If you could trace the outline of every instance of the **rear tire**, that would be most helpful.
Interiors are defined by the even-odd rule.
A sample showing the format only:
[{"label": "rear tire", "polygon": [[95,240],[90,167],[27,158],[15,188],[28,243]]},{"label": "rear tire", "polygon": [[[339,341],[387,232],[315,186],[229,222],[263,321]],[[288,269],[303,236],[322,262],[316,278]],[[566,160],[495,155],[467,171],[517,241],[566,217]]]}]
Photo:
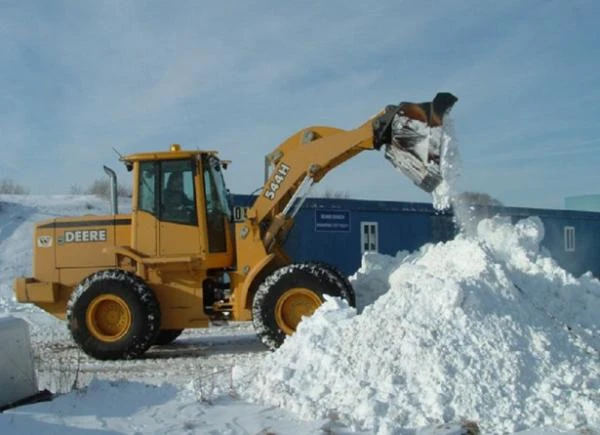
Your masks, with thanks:
[{"label": "rear tire", "polygon": [[67,315],[68,325],[74,340],[85,353],[99,360],[131,359],[141,355],[155,342],[160,326],[160,308],[154,293],[141,278],[124,271],[115,269],[97,272],[82,281],[72,294],[67,305]]},{"label": "rear tire", "polygon": [[167,345],[171,343],[177,339],[182,333],[184,329],[163,329],[159,331],[159,332],[155,340],[154,345]]},{"label": "rear tire", "polygon": [[271,273],[259,287],[254,297],[252,306],[253,322],[258,337],[269,349],[274,350],[282,344],[286,336],[294,333],[303,316],[310,316],[324,301],[325,294],[344,298],[348,300],[347,292],[342,287],[338,278],[328,269],[318,264],[310,263],[308,264],[294,264],[283,267]]}]

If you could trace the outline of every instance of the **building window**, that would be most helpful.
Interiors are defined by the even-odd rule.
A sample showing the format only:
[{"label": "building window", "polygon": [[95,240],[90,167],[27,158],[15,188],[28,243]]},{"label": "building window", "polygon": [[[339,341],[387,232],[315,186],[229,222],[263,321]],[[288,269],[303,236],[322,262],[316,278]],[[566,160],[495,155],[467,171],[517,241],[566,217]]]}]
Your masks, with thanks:
[{"label": "building window", "polygon": [[378,222],[361,222],[361,254],[367,252],[378,252]]},{"label": "building window", "polygon": [[565,251],[568,252],[574,252],[576,248],[575,241],[575,228],[570,226],[565,226],[564,229],[564,235]]}]

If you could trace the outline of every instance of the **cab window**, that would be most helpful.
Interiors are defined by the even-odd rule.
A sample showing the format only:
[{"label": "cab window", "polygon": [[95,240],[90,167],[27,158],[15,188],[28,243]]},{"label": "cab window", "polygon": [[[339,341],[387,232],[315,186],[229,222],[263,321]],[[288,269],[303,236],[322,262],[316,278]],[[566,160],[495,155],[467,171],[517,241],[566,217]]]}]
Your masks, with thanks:
[{"label": "cab window", "polygon": [[160,163],[160,213],[159,220],[164,221],[192,225],[197,225],[197,218],[195,198],[194,179],[194,161],[190,159],[184,160],[174,160],[164,161]]},{"label": "cab window", "polygon": [[156,188],[157,176],[156,178],[157,170],[157,163],[153,162],[141,162],[140,165],[139,184],[138,189],[139,194],[138,203],[138,209],[149,213],[156,216]]}]

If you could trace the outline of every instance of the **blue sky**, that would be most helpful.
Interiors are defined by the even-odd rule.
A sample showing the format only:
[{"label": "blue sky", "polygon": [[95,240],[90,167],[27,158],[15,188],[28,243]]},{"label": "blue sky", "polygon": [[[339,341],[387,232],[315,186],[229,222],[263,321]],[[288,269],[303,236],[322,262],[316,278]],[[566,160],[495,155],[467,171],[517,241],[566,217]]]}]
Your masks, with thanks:
[{"label": "blue sky", "polygon": [[[310,125],[322,124],[351,129],[390,103],[430,100],[438,91],[450,91],[460,98],[451,115],[462,158],[461,189],[487,193],[508,205],[562,208],[565,195],[600,193],[600,124],[595,110],[600,104],[600,1],[358,1],[283,2],[265,1],[38,1],[0,0],[0,178],[9,178],[30,188],[32,193],[67,193],[72,185],[86,186],[103,175],[102,164],[114,167],[126,185],[129,175],[116,159],[112,146],[124,154],[167,148],[170,143],[181,143],[184,147],[220,150],[222,158],[234,160],[226,175],[231,191],[247,194],[262,185],[264,155],[297,130]],[[314,190],[347,192],[353,198],[418,201],[430,201],[430,197],[414,186],[376,152],[365,152],[327,176]]]}]

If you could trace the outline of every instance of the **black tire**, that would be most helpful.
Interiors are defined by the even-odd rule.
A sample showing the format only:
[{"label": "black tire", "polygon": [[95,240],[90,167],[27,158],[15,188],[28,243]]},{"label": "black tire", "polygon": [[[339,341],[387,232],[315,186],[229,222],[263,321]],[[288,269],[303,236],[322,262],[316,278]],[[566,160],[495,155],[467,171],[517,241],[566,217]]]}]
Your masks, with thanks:
[{"label": "black tire", "polygon": [[[283,342],[286,336],[293,333],[301,315],[309,315],[323,302],[325,294],[340,297],[345,297],[339,282],[332,272],[318,264],[310,263],[308,264],[294,264],[283,267],[271,273],[259,287],[254,297],[252,306],[253,324],[259,339],[271,350],[278,348]],[[292,307],[300,306],[299,310],[293,311],[289,317],[281,314],[281,305],[290,298],[290,291],[293,297],[297,297],[296,306],[292,300]],[[298,312],[307,311],[299,315]]]},{"label": "black tire", "polygon": [[314,264],[320,268],[325,270],[331,274],[333,279],[335,280],[339,288],[340,293],[343,298],[348,301],[350,306],[356,307],[356,297],[355,292],[346,275],[340,271],[337,267],[331,264],[322,262],[311,262],[310,264]]},{"label": "black tire", "polygon": [[182,333],[184,329],[164,329],[160,330],[154,342],[154,345],[166,345],[171,343],[179,337]]},{"label": "black tire", "polygon": [[155,342],[160,326],[160,307],[153,292],[142,279],[133,274],[117,269],[97,272],[84,279],[73,292],[67,305],[67,321],[73,339],[84,352],[92,357],[102,360],[129,359],[140,356]]}]

